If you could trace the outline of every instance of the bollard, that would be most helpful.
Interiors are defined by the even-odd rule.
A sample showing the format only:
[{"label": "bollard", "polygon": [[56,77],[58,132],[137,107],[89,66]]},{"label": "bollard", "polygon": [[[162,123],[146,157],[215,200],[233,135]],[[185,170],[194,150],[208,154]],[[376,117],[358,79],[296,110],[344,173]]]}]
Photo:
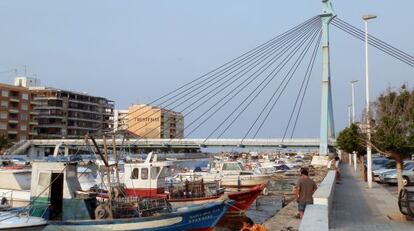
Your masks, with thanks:
[{"label": "bollard", "polygon": [[356,173],[357,169],[357,155],[355,151],[353,153],[354,166],[354,170]]}]

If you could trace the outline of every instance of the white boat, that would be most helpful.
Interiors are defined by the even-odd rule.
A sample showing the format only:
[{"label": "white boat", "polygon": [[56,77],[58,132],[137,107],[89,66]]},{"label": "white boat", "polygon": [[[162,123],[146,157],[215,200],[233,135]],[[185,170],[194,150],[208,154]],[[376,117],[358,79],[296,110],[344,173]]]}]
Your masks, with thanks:
[{"label": "white boat", "polygon": [[271,177],[271,175],[263,174],[257,174],[252,171],[245,171],[241,163],[239,162],[233,162],[228,161],[216,163],[215,168],[210,170],[209,172],[198,172],[186,173],[178,174],[182,177],[202,177],[205,182],[221,181],[221,186],[228,188],[236,187],[238,188],[249,187],[253,187],[257,185],[263,184],[267,184]]},{"label": "white boat", "polygon": [[[30,204],[30,193],[31,185],[32,169],[5,169],[3,168],[0,172],[0,208],[6,206],[15,208],[20,207],[24,207]],[[87,190],[99,184],[100,180],[92,171],[84,167],[78,167],[78,181],[80,182],[82,190]]]},{"label": "white boat", "polygon": [[15,211],[0,211],[0,230],[15,231],[13,230],[32,231],[43,230],[47,225],[47,220],[43,219],[44,218],[30,216],[25,213],[23,213]]}]

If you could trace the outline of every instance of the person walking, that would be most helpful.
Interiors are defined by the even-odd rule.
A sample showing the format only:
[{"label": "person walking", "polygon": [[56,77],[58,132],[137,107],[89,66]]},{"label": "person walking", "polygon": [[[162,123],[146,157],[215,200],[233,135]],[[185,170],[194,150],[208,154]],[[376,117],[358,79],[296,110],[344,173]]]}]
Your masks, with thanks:
[{"label": "person walking", "polygon": [[317,186],[315,182],[309,177],[309,174],[307,169],[301,169],[301,175],[297,182],[296,187],[296,198],[298,205],[299,215],[300,219],[302,219],[307,205],[312,204],[313,204],[313,195],[317,188]]}]

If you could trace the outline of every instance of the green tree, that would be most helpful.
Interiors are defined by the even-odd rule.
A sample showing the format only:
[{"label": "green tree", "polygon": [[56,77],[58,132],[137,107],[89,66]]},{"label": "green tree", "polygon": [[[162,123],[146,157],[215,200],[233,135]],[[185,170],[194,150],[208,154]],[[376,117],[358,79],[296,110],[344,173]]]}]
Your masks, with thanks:
[{"label": "green tree", "polygon": [[365,152],[365,147],[362,145],[360,140],[361,136],[362,136],[358,126],[355,124],[351,124],[351,126],[346,128],[340,132],[337,138],[336,143],[337,141],[337,146],[342,150],[348,153],[353,153],[351,152],[355,151],[359,154],[364,154]]},{"label": "green tree", "polygon": [[3,154],[4,150],[10,146],[10,143],[6,136],[2,135],[0,137],[0,154]]},{"label": "green tree", "polygon": [[361,162],[361,166],[360,170],[363,172],[364,168],[363,161],[364,156],[366,153],[366,149],[363,144],[363,135],[357,125],[353,123],[351,126],[346,128],[340,132],[336,140],[337,145],[339,149],[348,153],[352,153],[355,151],[357,154]]},{"label": "green tree", "polygon": [[389,89],[378,97],[374,105],[375,109],[375,115],[373,121],[372,132],[372,146],[380,152],[384,153],[396,160],[397,166],[398,188],[399,190],[403,188],[404,183],[402,176],[402,172],[403,160],[411,156],[414,151],[414,91],[408,89],[404,84],[399,90],[395,91]]}]

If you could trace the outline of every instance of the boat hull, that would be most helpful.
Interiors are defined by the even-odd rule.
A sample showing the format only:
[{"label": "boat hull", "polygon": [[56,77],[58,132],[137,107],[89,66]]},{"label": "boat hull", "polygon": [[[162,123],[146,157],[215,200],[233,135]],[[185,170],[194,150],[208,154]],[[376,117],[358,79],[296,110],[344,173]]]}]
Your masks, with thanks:
[{"label": "boat hull", "polygon": [[0,226],[0,230],[3,231],[3,230],[6,231],[6,230],[9,231],[41,231],[45,230],[45,227],[47,227],[47,224],[43,224],[45,225],[31,226],[24,227],[12,228],[1,228]]},{"label": "boat hull", "polygon": [[235,203],[229,208],[228,213],[237,213],[244,212],[248,209],[249,209],[251,205],[262,192],[263,190],[266,186],[266,184],[260,184],[262,185],[258,185],[251,189],[247,191],[238,192],[230,193],[228,194],[228,198],[235,201]]},{"label": "boat hull", "polygon": [[240,180],[239,180],[238,176],[223,176],[222,181],[222,186],[228,188],[239,188],[237,187],[246,188],[250,188],[263,184],[267,184],[271,177],[269,176],[257,176],[253,175],[251,176],[245,175],[247,176],[240,176]]},{"label": "boat hull", "polygon": [[174,208],[184,207],[188,206],[204,204],[213,202],[222,201],[223,199],[223,194],[220,195],[208,197],[194,198],[173,199],[168,199],[168,201],[172,206]]},{"label": "boat hull", "polygon": [[9,231],[13,230],[34,231],[43,230],[47,225],[47,220],[46,220],[42,218],[29,216],[20,215],[15,211],[5,212],[1,212],[0,210],[0,230],[5,230]]},{"label": "boat hull", "polygon": [[210,230],[214,227],[227,211],[229,207],[233,202],[231,201],[223,201],[221,202],[216,202],[197,206],[193,206],[179,209],[177,211],[170,214],[151,217],[126,219],[104,220],[67,221],[65,222],[51,222],[49,226],[44,230],[81,231],[90,231],[95,230],[99,231],[108,230],[126,230],[133,231],[146,230],[150,231],[185,230],[195,230],[199,231]]},{"label": "boat hull", "polygon": [[234,204],[229,208],[227,213],[240,213],[244,212],[248,210],[252,204],[262,192],[266,185],[267,184],[262,184],[246,190],[239,192],[230,192],[225,195],[221,195],[212,197],[197,198],[179,199],[172,199],[168,200],[174,208],[188,206],[196,204],[200,204],[220,201],[221,200],[226,197],[234,201]]}]

